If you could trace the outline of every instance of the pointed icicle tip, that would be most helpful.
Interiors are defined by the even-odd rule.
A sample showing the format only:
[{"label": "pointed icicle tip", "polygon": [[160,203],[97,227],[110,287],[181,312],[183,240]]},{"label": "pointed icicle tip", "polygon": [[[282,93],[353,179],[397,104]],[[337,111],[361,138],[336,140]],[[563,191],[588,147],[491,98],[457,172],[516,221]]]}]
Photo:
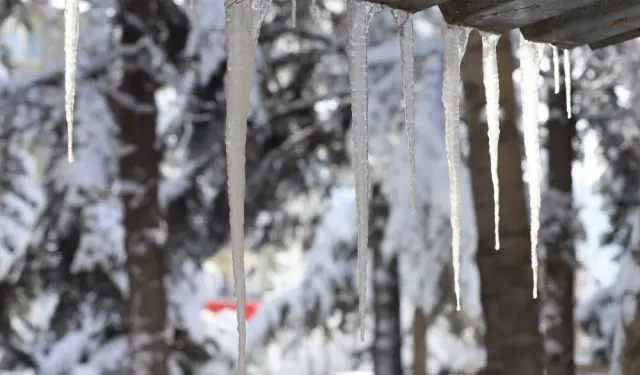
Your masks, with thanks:
[{"label": "pointed icicle tip", "polygon": [[237,363],[239,375],[244,375],[246,371],[246,321],[245,316],[246,294],[244,258],[245,249],[244,242],[244,228],[245,176],[247,121],[251,107],[250,98],[258,37],[264,15],[270,4],[270,0],[245,0],[241,1],[227,1],[225,6],[226,22],[227,53],[228,59],[226,79],[227,100],[226,105],[225,134],[228,178],[229,210],[234,286],[237,303],[238,356]]},{"label": "pointed icicle tip", "polygon": [[563,59],[565,82],[566,104],[567,117],[570,119],[572,116],[572,94],[571,89],[572,87],[571,67],[570,51],[565,49],[563,55]]},{"label": "pointed icicle tip", "polygon": [[445,138],[450,191],[450,204],[451,210],[450,215],[452,234],[452,253],[454,277],[454,286],[457,308],[460,308],[460,262],[461,240],[460,213],[460,142],[459,138],[460,116],[460,64],[466,48],[470,29],[452,25],[447,25],[445,36],[445,64],[442,99],[444,108],[445,122]]},{"label": "pointed icicle tip", "polygon": [[553,57],[554,79],[554,93],[557,94],[560,92],[560,71],[559,52],[557,47],[556,46],[552,46]]},{"label": "pointed icicle tip", "polygon": [[80,0],[66,0],[64,11],[64,40],[65,72],[64,82],[65,92],[65,116],[67,124],[68,141],[67,145],[68,151],[68,156],[67,158],[70,163],[74,161],[73,148],[74,112],[75,91],[76,91],[75,83],[77,66],[77,59],[79,32],[79,12]]},{"label": "pointed icicle tip", "polygon": [[530,213],[531,266],[533,275],[533,297],[537,299],[538,277],[538,261],[537,250],[540,222],[542,169],[540,155],[540,144],[538,111],[539,103],[538,83],[539,75],[539,68],[544,46],[528,41],[521,34],[520,47],[522,119],[527,167]]},{"label": "pointed icicle tip", "polygon": [[364,320],[366,313],[366,289],[367,271],[368,231],[369,168],[368,151],[368,97],[367,74],[367,39],[370,22],[373,16],[381,7],[368,2],[357,0],[347,0],[347,51],[351,94],[352,128],[354,145],[353,158],[356,190],[357,234],[358,279],[359,314],[361,337],[364,338]]},{"label": "pointed icicle tip", "polygon": [[500,116],[500,112],[499,93],[500,95],[497,56],[497,46],[500,35],[485,32],[481,32],[483,47],[483,76],[486,95],[486,109],[488,129],[489,149],[494,202],[494,234],[495,250],[500,250],[499,226],[500,218],[498,164],[498,149],[500,130],[499,120]]}]

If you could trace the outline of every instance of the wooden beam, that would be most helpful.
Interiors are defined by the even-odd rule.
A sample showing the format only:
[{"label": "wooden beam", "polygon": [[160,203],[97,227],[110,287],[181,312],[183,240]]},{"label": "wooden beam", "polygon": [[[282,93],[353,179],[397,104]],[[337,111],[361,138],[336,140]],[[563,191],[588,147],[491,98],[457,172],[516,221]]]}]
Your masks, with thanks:
[{"label": "wooden beam", "polygon": [[429,8],[433,6],[438,5],[442,3],[447,0],[366,0],[372,3],[380,4],[395,9],[403,10],[408,12],[415,13]]}]

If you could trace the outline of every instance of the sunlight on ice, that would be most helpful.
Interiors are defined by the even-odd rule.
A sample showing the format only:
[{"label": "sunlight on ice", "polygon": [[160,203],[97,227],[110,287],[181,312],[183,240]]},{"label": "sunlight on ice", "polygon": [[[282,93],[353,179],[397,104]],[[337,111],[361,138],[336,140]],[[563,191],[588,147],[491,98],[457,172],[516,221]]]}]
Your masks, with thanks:
[{"label": "sunlight on ice", "polygon": [[554,81],[554,91],[557,95],[560,91],[560,71],[559,52],[557,47],[552,45],[553,57]]},{"label": "sunlight on ice", "polygon": [[67,123],[67,133],[68,141],[67,146],[68,160],[70,163],[74,161],[73,146],[73,130],[75,90],[75,83],[77,63],[77,57],[79,33],[79,24],[80,0],[66,0],[64,11],[64,44],[65,66],[65,79],[64,83],[65,89],[65,115]]}]

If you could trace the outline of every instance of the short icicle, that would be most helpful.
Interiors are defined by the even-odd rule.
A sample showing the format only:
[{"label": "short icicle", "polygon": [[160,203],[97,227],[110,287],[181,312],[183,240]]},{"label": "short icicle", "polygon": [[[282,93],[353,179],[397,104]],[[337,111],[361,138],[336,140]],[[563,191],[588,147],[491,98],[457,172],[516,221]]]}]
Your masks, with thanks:
[{"label": "short icicle", "polygon": [[558,94],[560,91],[560,71],[559,52],[557,47],[552,45],[553,57],[554,79],[555,94]]},{"label": "short icicle", "polygon": [[499,189],[498,166],[498,145],[500,132],[499,121],[500,115],[499,92],[499,81],[497,59],[497,44],[500,36],[495,34],[481,32],[483,44],[483,74],[486,97],[486,109],[488,128],[489,147],[491,170],[494,198],[494,219],[495,249],[499,250],[500,246],[499,231]]},{"label": "short icicle", "polygon": [[238,375],[244,375],[246,370],[245,351],[246,340],[245,299],[244,252],[244,211],[245,189],[245,152],[248,116],[250,111],[250,95],[258,35],[261,23],[270,0],[248,0],[242,1],[226,0],[226,30],[228,59],[226,81],[227,98],[226,109],[226,132],[225,136],[227,163],[233,272],[234,276],[234,292],[237,302],[238,332],[239,336],[238,351]]},{"label": "short icicle", "polygon": [[414,58],[413,54],[414,48],[414,42],[413,21],[410,13],[398,10],[393,10],[393,15],[396,21],[400,26],[400,41],[402,70],[405,118],[406,129],[408,141],[408,149],[410,169],[410,200],[412,212],[416,213],[415,162],[415,91],[414,82],[415,78],[414,67]]},{"label": "short icicle", "polygon": [[364,319],[366,311],[366,280],[368,236],[369,165],[368,156],[368,95],[367,72],[367,42],[369,25],[374,13],[380,10],[380,6],[365,1],[355,0],[347,0],[348,35],[347,52],[349,64],[349,75],[351,90],[352,124],[354,150],[353,155],[355,174],[357,219],[358,284],[359,296],[359,316],[361,332],[361,339],[364,340]]},{"label": "short icicle", "polygon": [[318,21],[318,15],[317,0],[311,0],[311,13],[313,21],[316,22]]},{"label": "short icicle", "polygon": [[65,78],[64,82],[65,90],[65,115],[67,123],[67,135],[68,139],[67,146],[68,162],[72,163],[74,159],[73,145],[74,119],[75,84],[79,33],[79,10],[80,0],[66,0],[64,11],[64,43],[65,65]]},{"label": "short icicle", "polygon": [[460,311],[460,250],[461,244],[459,174],[460,164],[460,142],[459,137],[460,109],[460,64],[465,51],[470,29],[452,25],[447,25],[445,36],[445,66],[443,86],[443,102],[445,113],[445,133],[450,189],[450,200],[451,212],[450,216],[452,231],[452,242],[454,277],[454,286],[456,298],[456,309]]},{"label": "short icicle", "polygon": [[537,255],[538,235],[540,227],[541,189],[542,171],[540,153],[538,110],[539,104],[538,82],[539,76],[539,66],[543,51],[544,45],[529,42],[521,34],[520,42],[521,95],[522,115],[522,121],[524,133],[525,152],[527,160],[527,171],[530,209],[531,263],[533,275],[533,297],[537,299],[538,291],[538,259]]},{"label": "short icicle", "polygon": [[295,27],[296,27],[297,12],[297,0],[291,0],[291,7],[292,5],[291,16],[292,26]]},{"label": "short icicle", "polygon": [[571,68],[570,51],[565,49],[563,54],[564,76],[565,83],[566,103],[567,117],[570,119],[572,116],[572,96],[571,89],[572,81],[571,72]]}]

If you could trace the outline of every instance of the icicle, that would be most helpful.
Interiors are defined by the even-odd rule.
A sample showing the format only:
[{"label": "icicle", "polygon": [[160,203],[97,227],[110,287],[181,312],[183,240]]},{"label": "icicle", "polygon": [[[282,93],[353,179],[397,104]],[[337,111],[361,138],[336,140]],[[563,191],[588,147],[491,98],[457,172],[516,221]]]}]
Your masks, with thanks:
[{"label": "icicle", "polygon": [[368,102],[367,69],[367,38],[370,21],[375,13],[379,10],[380,6],[365,1],[355,0],[347,0],[348,34],[347,52],[349,63],[349,75],[351,88],[352,128],[354,140],[354,149],[353,154],[355,175],[357,210],[357,238],[359,297],[359,315],[361,330],[361,339],[364,340],[364,319],[366,311],[366,278],[368,235],[368,207],[369,185],[368,158]]},{"label": "icicle", "polygon": [[566,102],[567,117],[570,119],[572,116],[572,98],[571,87],[572,83],[571,70],[570,51],[565,49],[564,52],[563,58],[565,84]]},{"label": "icicle", "polygon": [[500,35],[481,32],[483,44],[483,74],[486,97],[486,109],[488,128],[489,147],[491,170],[494,198],[494,217],[495,249],[499,250],[500,246],[499,233],[499,190],[498,167],[498,146],[500,130],[499,125],[500,110],[499,97],[499,81],[497,59],[497,45]]},{"label": "icicle", "polygon": [[540,158],[539,127],[538,115],[539,99],[538,89],[539,67],[544,45],[532,43],[520,36],[521,91],[522,119],[524,134],[528,181],[531,222],[530,226],[531,246],[531,259],[533,275],[533,297],[537,299],[538,275],[538,263],[537,252],[538,236],[540,224],[541,186],[542,170]]},{"label": "icicle", "polygon": [[291,16],[292,25],[295,29],[296,26],[297,10],[297,0],[291,0],[291,7],[292,5]]},{"label": "icicle", "polygon": [[228,174],[228,183],[233,270],[234,278],[234,292],[237,302],[238,331],[239,335],[238,374],[244,375],[246,366],[245,359],[246,326],[245,309],[244,242],[245,159],[245,152],[248,114],[250,110],[250,96],[258,34],[264,15],[269,5],[269,0],[250,0],[244,1],[226,0],[226,28],[228,60],[226,81],[227,99],[226,133],[225,137]]},{"label": "icicle", "polygon": [[79,33],[79,0],[66,0],[64,14],[65,31],[64,42],[65,64],[65,112],[67,124],[67,129],[68,145],[67,143],[68,160],[70,163],[74,161],[73,144],[73,135],[74,125],[73,126],[74,115],[75,84],[77,57]]},{"label": "icicle", "polygon": [[311,0],[311,10],[312,18],[316,23],[318,20],[318,15],[317,0]]},{"label": "icicle", "polygon": [[443,88],[443,103],[445,111],[445,122],[446,144],[450,189],[450,200],[451,212],[450,216],[452,231],[453,264],[454,272],[454,286],[456,297],[456,309],[460,311],[460,282],[459,278],[460,264],[460,243],[461,239],[460,216],[459,172],[460,164],[459,124],[460,120],[459,106],[460,80],[460,63],[465,50],[470,30],[459,26],[447,25],[445,37],[445,66]]},{"label": "icicle", "polygon": [[553,54],[554,79],[555,89],[555,94],[558,94],[560,91],[560,71],[559,54],[558,50],[556,46],[552,46]]},{"label": "icicle", "polygon": [[410,170],[410,200],[413,213],[416,211],[415,166],[415,151],[414,153],[415,133],[415,99],[414,76],[414,60],[413,51],[414,45],[413,22],[410,13],[398,10],[393,10],[392,13],[396,21],[400,26],[400,39],[403,85],[405,119],[408,142]]}]

